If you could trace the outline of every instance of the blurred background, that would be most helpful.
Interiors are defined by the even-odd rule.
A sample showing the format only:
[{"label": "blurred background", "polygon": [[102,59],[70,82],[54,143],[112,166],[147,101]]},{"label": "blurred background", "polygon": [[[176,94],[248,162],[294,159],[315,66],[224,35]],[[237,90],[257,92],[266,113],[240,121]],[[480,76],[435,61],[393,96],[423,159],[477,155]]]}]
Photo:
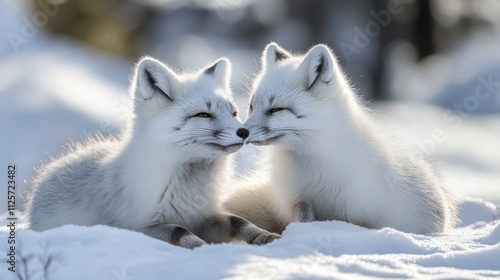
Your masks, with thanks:
[{"label": "blurred background", "polygon": [[[317,43],[325,43],[331,47],[360,95],[378,112],[382,124],[403,137],[430,156],[442,163],[444,175],[450,186],[458,195],[473,196],[500,203],[500,3],[496,0],[338,0],[334,1],[318,0],[79,0],[0,0],[0,31],[3,42],[0,46],[0,162],[6,173],[8,164],[17,164],[19,192],[23,192],[36,167],[62,151],[65,143],[81,140],[98,132],[106,134],[117,130],[130,113],[127,91],[131,69],[139,57],[146,54],[156,57],[176,69],[197,69],[222,56],[228,57],[233,63],[232,85],[241,111],[246,112],[246,96],[252,76],[258,72],[261,51],[268,42],[274,41],[291,52],[302,53]],[[0,213],[7,209],[3,191],[0,203]],[[241,158],[252,156],[253,150],[243,150]]]}]

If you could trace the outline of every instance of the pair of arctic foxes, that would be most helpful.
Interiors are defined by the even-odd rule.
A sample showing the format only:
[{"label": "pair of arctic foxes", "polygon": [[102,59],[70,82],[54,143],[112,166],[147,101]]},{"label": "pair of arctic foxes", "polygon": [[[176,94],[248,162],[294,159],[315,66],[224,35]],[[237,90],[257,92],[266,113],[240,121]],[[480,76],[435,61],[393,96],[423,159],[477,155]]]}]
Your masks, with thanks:
[{"label": "pair of arctic foxes", "polygon": [[[95,139],[84,145],[76,145],[65,155],[41,167],[33,181],[33,193],[29,203],[31,229],[41,231],[66,224],[87,225],[101,224],[138,231],[155,238],[190,249],[211,242],[227,242],[237,239],[253,244],[265,244],[276,239],[289,223],[334,220],[340,220],[370,228],[390,227],[406,232],[421,233],[442,232],[453,227],[457,220],[456,205],[431,164],[422,157],[409,154],[408,149],[401,149],[374,123],[368,111],[357,99],[331,50],[326,45],[317,45],[304,55],[293,55],[272,42],[263,51],[260,74],[254,79],[246,122],[239,122],[229,83],[231,63],[224,58],[196,73],[179,75],[157,60],[146,57],[138,63],[130,89],[134,115],[120,137]],[[231,179],[231,155],[247,143],[258,145],[269,145],[270,160],[265,166],[270,176],[264,180],[255,180],[259,175],[236,181]],[[226,184],[245,184],[223,201],[221,191]]]}]

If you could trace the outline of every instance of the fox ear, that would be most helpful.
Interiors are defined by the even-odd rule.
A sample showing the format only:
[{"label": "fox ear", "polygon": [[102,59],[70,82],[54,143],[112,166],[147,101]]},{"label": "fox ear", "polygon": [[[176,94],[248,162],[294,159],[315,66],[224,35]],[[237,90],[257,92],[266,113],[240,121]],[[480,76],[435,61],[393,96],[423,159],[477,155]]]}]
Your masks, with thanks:
[{"label": "fox ear", "polygon": [[321,44],[313,47],[305,56],[298,69],[299,69],[300,73],[304,78],[306,88],[309,89],[316,83],[319,82],[328,83],[333,78],[334,66],[334,59],[333,55],[327,46]]},{"label": "fox ear", "polygon": [[145,57],[137,64],[135,76],[136,78],[136,84],[135,93],[136,97],[140,97],[145,100],[153,98],[154,94],[162,94],[171,101],[172,101],[171,95],[173,83],[177,80],[176,74],[163,63],[150,57]]},{"label": "fox ear", "polygon": [[221,58],[218,60],[210,66],[204,69],[204,74],[207,75],[212,76],[216,79],[218,83],[221,83],[225,85],[223,86],[228,86],[229,84],[230,79],[231,75],[231,67],[232,69],[231,62],[226,58]]},{"label": "fox ear", "polygon": [[262,54],[262,61],[261,59],[262,68],[266,68],[277,63],[279,61],[281,61],[289,58],[292,56],[287,51],[282,48],[277,44],[274,42],[272,42],[266,46]]}]

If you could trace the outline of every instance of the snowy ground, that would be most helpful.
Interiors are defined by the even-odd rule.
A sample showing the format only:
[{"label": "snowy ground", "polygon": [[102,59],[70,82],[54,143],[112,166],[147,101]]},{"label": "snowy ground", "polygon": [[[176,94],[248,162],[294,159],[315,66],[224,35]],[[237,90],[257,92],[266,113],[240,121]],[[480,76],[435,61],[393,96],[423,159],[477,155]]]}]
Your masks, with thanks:
[{"label": "snowy ground", "polygon": [[390,130],[425,152],[428,155],[439,163],[449,188],[459,195],[478,197],[500,205],[500,150],[498,146],[500,142],[500,114],[486,115],[472,115],[467,118],[462,118],[460,122],[448,123],[443,116],[450,110],[425,104],[403,103],[384,103],[374,106],[380,115],[380,122]]},{"label": "snowy ground", "polygon": [[[370,230],[340,222],[320,222],[290,225],[279,240],[262,247],[239,244],[208,245],[194,250],[179,248],[147,237],[138,233],[103,226],[85,227],[67,226],[38,234],[24,228],[22,213],[18,212],[18,226],[16,234],[17,256],[16,267],[21,279],[60,279],[212,279],[229,278],[238,279],[343,278],[379,278],[383,277],[440,279],[451,278],[478,279],[484,277],[500,278],[500,148],[500,115],[490,108],[500,99],[499,90],[488,103],[488,114],[474,114],[460,119],[460,125],[445,118],[448,110],[423,103],[394,103],[374,104],[375,109],[379,111],[381,123],[423,149],[442,164],[444,176],[451,190],[461,198],[461,223],[456,230],[447,234],[419,235],[402,233],[392,229]],[[14,163],[18,167],[17,180],[19,197],[26,189],[26,182],[33,173],[33,169],[52,155],[57,155],[68,140],[79,140],[92,133],[113,131],[126,118],[128,105],[126,93],[129,73],[133,63],[89,50],[67,39],[49,37],[40,32],[18,53],[13,53],[8,44],[0,46],[0,132],[0,168]],[[0,279],[18,279],[16,275],[7,270],[6,254],[9,250],[5,191],[0,193],[0,255]],[[0,32],[4,33],[20,29],[15,24],[17,11],[0,1]],[[252,166],[255,148],[249,146],[239,155],[240,165]],[[248,60],[248,54],[242,52],[229,58],[239,62]],[[241,109],[245,111],[245,99],[237,101]],[[457,95],[460,102],[468,97],[467,93]],[[435,137],[435,130],[441,130],[444,136]]]},{"label": "snowy ground", "polygon": [[[114,280],[137,279],[318,279],[374,278],[463,279],[500,278],[500,220],[492,221],[499,212],[493,204],[473,199],[462,202],[461,218],[466,222],[450,234],[419,235],[403,233],[389,228],[370,230],[342,222],[319,222],[290,225],[283,234],[283,238],[265,246],[253,246],[242,244],[222,244],[205,246],[192,250],[176,247],[138,233],[103,226],[87,227],[66,226],[41,233],[25,230],[18,231],[16,241],[21,244],[17,253],[19,274],[29,273],[31,279],[110,279]],[[15,274],[8,271],[3,253],[0,269],[0,279],[17,279]],[[0,233],[0,240],[6,240],[8,234]],[[20,257],[29,260],[26,265],[19,262]],[[4,241],[0,247],[7,251],[7,245]]]}]

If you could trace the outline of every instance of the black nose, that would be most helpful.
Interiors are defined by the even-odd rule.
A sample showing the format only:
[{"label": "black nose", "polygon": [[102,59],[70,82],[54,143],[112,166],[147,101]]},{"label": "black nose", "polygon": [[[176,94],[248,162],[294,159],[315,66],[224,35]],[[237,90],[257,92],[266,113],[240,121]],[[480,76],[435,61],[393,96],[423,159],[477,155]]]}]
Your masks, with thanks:
[{"label": "black nose", "polygon": [[249,136],[249,131],[245,128],[239,128],[236,133],[240,138],[245,139]]}]

